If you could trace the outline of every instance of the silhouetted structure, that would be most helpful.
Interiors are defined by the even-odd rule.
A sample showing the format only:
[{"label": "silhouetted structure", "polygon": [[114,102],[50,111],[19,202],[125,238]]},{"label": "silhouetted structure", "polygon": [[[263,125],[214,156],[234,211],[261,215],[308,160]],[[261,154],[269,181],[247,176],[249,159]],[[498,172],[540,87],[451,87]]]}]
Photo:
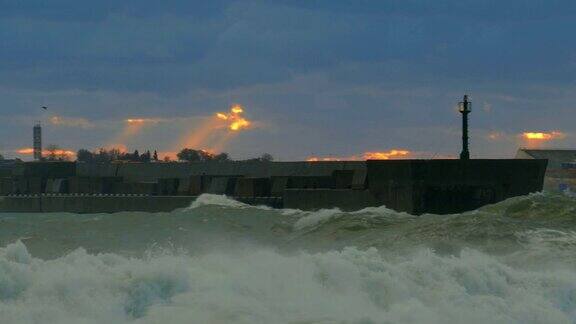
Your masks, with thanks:
[{"label": "silhouetted structure", "polygon": [[34,160],[38,161],[42,160],[42,130],[40,122],[39,122],[34,126],[33,131],[33,152]]},{"label": "silhouetted structure", "polygon": [[466,160],[470,159],[469,144],[468,125],[468,115],[471,111],[471,102],[468,101],[468,95],[464,95],[463,101],[459,103],[459,110],[462,115],[462,140],[463,142],[462,151],[460,155],[460,159]]}]

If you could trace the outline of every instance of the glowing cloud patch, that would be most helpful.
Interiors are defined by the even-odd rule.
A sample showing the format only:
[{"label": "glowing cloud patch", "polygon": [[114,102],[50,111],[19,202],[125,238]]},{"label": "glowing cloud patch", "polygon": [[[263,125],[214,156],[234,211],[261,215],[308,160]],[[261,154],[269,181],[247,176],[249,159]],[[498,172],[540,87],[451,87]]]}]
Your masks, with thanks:
[{"label": "glowing cloud patch", "polygon": [[235,105],[231,108],[231,112],[234,114],[240,114],[244,112],[244,109],[239,105]]},{"label": "glowing cloud patch", "polygon": [[521,134],[521,137],[526,140],[546,141],[555,140],[561,140],[567,137],[566,136],[563,132],[555,131],[551,131],[553,132],[526,132]]},{"label": "glowing cloud patch", "polygon": [[239,105],[233,105],[230,109],[230,113],[221,113],[223,112],[216,113],[216,117],[221,120],[227,122],[227,128],[232,131],[239,131],[244,129],[248,129],[253,123],[241,115],[244,113],[244,108]]},{"label": "glowing cloud patch", "polygon": [[230,124],[230,127],[229,125],[230,130],[236,131],[240,130],[244,128],[248,128],[250,126],[250,122],[245,119],[241,118],[237,120]]},{"label": "glowing cloud patch", "polygon": [[223,120],[227,120],[229,119],[227,115],[222,113],[218,113],[217,112],[216,117]]},{"label": "glowing cloud patch", "polygon": [[158,119],[154,118],[155,119],[149,118],[131,118],[124,121],[129,124],[155,124],[160,122],[162,120]]},{"label": "glowing cloud patch", "polygon": [[235,104],[230,107],[228,112],[218,112],[207,118],[199,125],[191,129],[187,129],[185,135],[171,148],[175,151],[184,148],[200,149],[201,148],[207,149],[213,153],[220,152],[227,147],[228,143],[245,130],[249,129],[254,126],[253,122],[244,117],[245,110],[241,105]]},{"label": "glowing cloud patch", "polygon": [[58,126],[75,127],[88,129],[86,128],[93,128],[94,126],[91,122],[86,119],[82,118],[74,118],[58,116],[52,116],[49,120],[52,125]]},{"label": "glowing cloud patch", "polygon": [[503,137],[504,139],[504,134],[499,132],[490,132],[487,136],[488,139],[493,141],[497,141],[502,139]]}]

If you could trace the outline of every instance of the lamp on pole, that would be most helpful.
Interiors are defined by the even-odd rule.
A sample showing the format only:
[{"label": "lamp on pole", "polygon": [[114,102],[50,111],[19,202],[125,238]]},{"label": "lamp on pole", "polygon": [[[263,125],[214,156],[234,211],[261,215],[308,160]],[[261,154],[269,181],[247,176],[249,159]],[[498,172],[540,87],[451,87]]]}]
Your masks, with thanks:
[{"label": "lamp on pole", "polygon": [[459,111],[462,115],[462,151],[460,155],[460,160],[469,160],[470,158],[469,146],[468,123],[468,115],[472,110],[472,103],[468,99],[468,95],[464,95],[463,101],[458,104]]}]

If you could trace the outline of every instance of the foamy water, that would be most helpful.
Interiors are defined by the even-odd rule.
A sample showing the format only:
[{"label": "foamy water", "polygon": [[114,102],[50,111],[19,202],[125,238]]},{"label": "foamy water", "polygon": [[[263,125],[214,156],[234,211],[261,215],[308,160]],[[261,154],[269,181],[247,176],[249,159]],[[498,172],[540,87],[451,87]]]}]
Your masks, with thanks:
[{"label": "foamy water", "polygon": [[160,214],[122,213],[113,215],[29,214],[0,214],[0,238],[4,247],[0,249],[0,323],[484,323],[576,323],[576,199],[568,196],[539,194],[514,199],[465,214],[411,216],[380,207],[349,213],[333,210],[314,212],[274,210],[243,205],[223,197],[206,196],[186,210]]}]

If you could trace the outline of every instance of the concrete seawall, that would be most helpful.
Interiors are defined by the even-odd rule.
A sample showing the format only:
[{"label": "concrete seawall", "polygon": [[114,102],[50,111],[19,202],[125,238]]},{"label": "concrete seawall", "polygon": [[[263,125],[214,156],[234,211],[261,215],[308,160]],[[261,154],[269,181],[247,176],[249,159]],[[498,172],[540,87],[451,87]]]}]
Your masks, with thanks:
[{"label": "concrete seawall", "polygon": [[169,211],[187,206],[200,194],[226,195],[248,204],[265,205],[278,208],[294,208],[308,210],[327,208],[340,208],[346,210],[357,210],[370,206],[382,206],[416,215],[427,213],[446,214],[471,210],[509,198],[542,190],[547,160],[482,160],[381,160],[334,162],[216,162],[194,163],[121,163],[99,164],[67,163],[22,163],[11,178],[0,178],[0,195],[8,196],[0,202],[0,212],[43,212],[108,213],[122,211],[146,211],[150,212]]},{"label": "concrete seawall", "polygon": [[375,207],[381,205],[368,190],[350,190],[312,189],[298,190],[290,189],[285,191],[284,195],[283,204],[284,208],[307,210],[318,210],[324,208],[338,208],[345,211],[354,211],[369,207]]},{"label": "concrete seawall", "polygon": [[396,210],[418,215],[425,213],[444,214],[455,213],[477,209],[482,206],[495,203],[511,197],[525,195],[542,190],[547,160],[491,159],[475,159],[473,160],[410,160],[368,161],[368,188],[380,203]]},{"label": "concrete seawall", "polygon": [[[199,197],[195,196],[172,196],[118,195],[24,195],[20,196],[0,196],[0,212],[27,213],[53,213],[57,212],[83,214],[130,212],[147,212],[151,213],[166,212],[170,212],[179,209],[188,207]],[[234,197],[232,198],[246,204],[254,205],[267,206],[275,208],[283,208],[283,201],[282,197]]]},{"label": "concrete seawall", "polygon": [[167,196],[74,196],[12,196],[0,197],[0,212],[50,213],[53,212],[62,212],[83,214],[90,213],[113,213],[123,211],[162,212],[167,212],[190,206],[196,197],[185,196],[179,197]]},{"label": "concrete seawall", "polygon": [[84,177],[122,177],[125,181],[134,182],[144,182],[155,181],[160,178],[184,178],[196,175],[209,175],[218,176],[241,175],[247,177],[299,176],[330,176],[334,170],[366,170],[365,162],[361,161],[291,162],[252,162],[233,161],[229,162],[201,162],[179,163],[117,163],[113,164],[77,163],[77,176]]}]

